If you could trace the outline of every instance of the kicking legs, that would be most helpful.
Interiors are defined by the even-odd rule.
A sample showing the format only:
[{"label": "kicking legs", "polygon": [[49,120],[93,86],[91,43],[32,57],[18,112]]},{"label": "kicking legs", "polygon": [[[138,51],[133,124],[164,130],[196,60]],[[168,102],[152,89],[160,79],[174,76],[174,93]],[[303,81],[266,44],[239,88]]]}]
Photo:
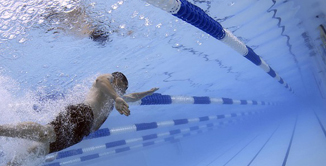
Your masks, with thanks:
[{"label": "kicking legs", "polygon": [[25,122],[23,123],[19,123],[15,125],[0,125],[0,136],[16,138],[28,139],[29,140],[34,141],[30,146],[26,154],[21,155],[19,154],[13,158],[13,160],[8,163],[7,162],[7,166],[14,166],[23,165],[22,163],[28,158],[33,157],[31,158],[37,157],[44,156],[49,153],[49,145],[50,143],[55,141],[56,137],[53,127],[50,125],[46,125],[44,126],[37,123],[31,122]]},{"label": "kicking legs", "polygon": [[18,138],[26,139],[38,142],[45,143],[50,143],[55,141],[56,137],[53,127],[50,125],[46,125],[44,126],[37,123],[31,122],[25,122],[23,123],[19,123],[16,125],[10,125],[12,124],[4,125],[0,125],[0,136]]}]

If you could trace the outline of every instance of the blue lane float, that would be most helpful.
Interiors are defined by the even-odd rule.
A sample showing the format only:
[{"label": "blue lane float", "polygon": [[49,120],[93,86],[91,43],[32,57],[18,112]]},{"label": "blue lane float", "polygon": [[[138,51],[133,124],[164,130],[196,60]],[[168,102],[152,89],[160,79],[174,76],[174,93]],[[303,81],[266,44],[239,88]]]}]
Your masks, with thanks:
[{"label": "blue lane float", "polygon": [[82,154],[105,149],[115,148],[120,146],[124,146],[130,144],[138,142],[142,142],[146,143],[146,141],[153,141],[153,140],[174,135],[187,133],[189,132],[198,130],[213,126],[217,126],[226,124],[230,122],[234,122],[235,121],[233,118],[232,120],[222,121],[218,123],[211,123],[203,125],[193,126],[188,128],[180,129],[176,129],[165,132],[159,133],[150,134],[146,135],[136,138],[127,139],[123,140],[119,140],[106,143],[101,145],[76,149],[66,151],[58,152],[56,156],[57,160]]},{"label": "blue lane float", "polygon": [[292,89],[273,69],[258,55],[252,49],[242,42],[228,30],[223,28],[222,25],[209,16],[200,8],[192,4],[186,0],[159,0],[161,1],[153,0],[144,0],[148,3],[164,10],[179,18],[196,27],[229,46],[250,61],[256,65],[260,67],[268,74],[275,79],[286,88],[291,92],[294,93]]},{"label": "blue lane float", "polygon": [[[188,124],[198,122],[209,122],[212,120],[224,120],[217,123],[221,125],[225,123],[230,121],[234,121],[236,117],[243,118],[247,116],[256,115],[266,112],[264,111],[249,111],[247,112],[242,112],[216,115],[212,116],[205,116],[196,118],[192,118],[186,119],[187,118],[166,121],[145,123],[140,123],[128,126],[124,126],[110,129],[108,128],[103,128],[92,133],[87,137],[83,140],[93,139],[97,138],[110,136],[112,134],[118,134],[138,131],[154,129],[160,127],[176,126],[184,124]],[[64,158],[68,157],[82,154],[93,150],[104,149],[120,146],[132,143],[139,141],[146,141],[166,136],[171,135],[182,133],[188,131],[196,130],[201,128],[206,125],[200,125],[182,129],[171,130],[168,132],[145,135],[137,139],[121,140],[105,143],[107,144],[94,147],[74,149],[73,150],[63,151],[56,153],[51,154],[46,157],[50,160]],[[231,118],[233,119],[226,119]]]},{"label": "blue lane float", "polygon": [[204,96],[179,96],[163,95],[158,93],[154,93],[153,95],[148,96],[137,102],[131,103],[131,105],[152,105],[173,104],[223,104],[244,105],[274,105],[274,103],[270,102],[251,100],[240,100],[228,98],[215,98]]},{"label": "blue lane float", "polygon": [[[133,105],[158,105],[179,104],[217,104],[238,105],[276,105],[276,103],[263,101],[251,100],[241,100],[222,97],[221,98],[217,98],[205,96],[182,96],[164,95],[159,93],[155,93],[153,94],[145,97],[139,101],[131,103],[128,104]],[[39,100],[41,102],[49,100],[53,100],[62,99],[66,96],[62,93],[56,93],[54,94],[50,94],[45,96],[41,96]],[[32,108],[36,111],[40,111],[42,110],[42,106],[38,104],[34,104]],[[16,107],[24,105],[24,103],[19,103],[14,106],[10,104],[10,107]],[[25,103],[26,106],[30,105],[29,103]]]},{"label": "blue lane float", "polygon": [[142,148],[146,148],[146,147],[155,145],[160,144],[166,142],[175,142],[179,141],[179,139],[193,135],[198,134],[211,130],[214,125],[212,124],[208,124],[210,128],[201,130],[193,131],[185,134],[173,136],[165,137],[167,138],[159,139],[154,141],[150,141],[135,145],[118,148],[111,150],[106,151],[108,152],[97,153],[83,156],[71,159],[72,160],[61,162],[55,162],[43,165],[44,166],[60,166],[74,164],[100,158],[101,157],[105,157],[111,155],[118,154],[123,152],[127,152],[131,150]]},{"label": "blue lane float", "polygon": [[227,118],[244,116],[257,114],[263,111],[249,111],[247,112],[242,112],[234,113],[224,114],[209,116],[205,116],[196,118],[192,118],[188,119],[187,118],[181,119],[177,119],[166,121],[157,122],[141,123],[126,126],[111,128],[103,128],[96,131],[92,133],[88,136],[84,140],[91,139],[109,136],[111,135],[118,134],[147,130],[160,128],[165,127],[177,126],[179,125],[188,124],[207,121],[216,120]]},{"label": "blue lane float", "polygon": [[[68,161],[62,162],[52,162],[43,166],[58,166],[70,164],[74,164],[78,162],[81,162],[99,158],[99,157],[116,154],[129,151],[138,148],[142,148],[166,142],[173,142],[183,137],[190,136],[195,134],[199,134],[216,128],[231,124],[235,124],[243,119],[244,117],[241,119],[233,119],[222,121],[218,123],[208,123],[203,125],[199,125],[181,129],[177,129],[171,130],[167,132],[158,133],[146,135],[136,138],[115,141],[104,144],[97,146],[90,147],[77,149],[66,151],[59,152],[56,156],[56,160],[74,156],[81,155],[95,151],[108,150],[107,152],[101,153],[95,153],[72,159]],[[142,142],[141,144],[135,145],[128,145],[133,144],[138,142]],[[48,159],[49,158],[54,156],[49,155]],[[119,147],[123,145],[125,147]]]}]

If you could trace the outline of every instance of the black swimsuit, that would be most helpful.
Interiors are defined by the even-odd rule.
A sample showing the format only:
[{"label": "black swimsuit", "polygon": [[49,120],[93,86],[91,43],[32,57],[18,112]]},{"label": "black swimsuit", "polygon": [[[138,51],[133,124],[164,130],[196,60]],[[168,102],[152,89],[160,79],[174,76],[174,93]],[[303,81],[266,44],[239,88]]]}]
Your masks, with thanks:
[{"label": "black swimsuit", "polygon": [[82,141],[83,137],[84,137],[90,134],[94,119],[93,111],[92,110],[90,106],[83,104],[79,104],[77,105],[71,105],[67,107],[65,112],[61,112],[56,118],[56,119],[49,123],[49,124],[53,126],[56,134],[56,141],[52,143],[50,143],[50,152],[48,153],[56,152],[76,144]]}]

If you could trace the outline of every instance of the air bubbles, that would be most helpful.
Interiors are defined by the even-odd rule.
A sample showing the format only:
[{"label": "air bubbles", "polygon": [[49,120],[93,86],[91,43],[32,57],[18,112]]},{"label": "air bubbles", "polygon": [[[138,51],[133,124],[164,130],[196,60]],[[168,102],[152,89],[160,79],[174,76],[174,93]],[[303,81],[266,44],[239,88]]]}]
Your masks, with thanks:
[{"label": "air bubbles", "polygon": [[146,17],[144,15],[140,15],[139,18],[141,20],[142,20]]},{"label": "air bubbles", "polygon": [[124,29],[126,26],[126,24],[123,24],[119,25],[119,28]]},{"label": "air bubbles", "polygon": [[114,10],[115,10],[119,7],[118,4],[114,4],[110,7]]},{"label": "air bubbles", "polygon": [[9,9],[5,10],[0,13],[0,18],[3,19],[10,19],[14,14],[14,12]]},{"label": "air bubbles", "polygon": [[234,6],[235,4],[235,2],[231,2],[227,5],[230,6]]},{"label": "air bubbles", "polygon": [[12,1],[0,1],[0,6],[5,7],[9,6],[14,2]]},{"label": "air bubbles", "polygon": [[156,25],[157,28],[161,28],[162,24],[163,23],[160,23]]},{"label": "air bubbles", "polygon": [[26,12],[26,13],[31,14],[32,14],[36,12],[36,9],[31,7],[27,9]]},{"label": "air bubbles", "polygon": [[134,18],[138,16],[139,12],[138,11],[134,11],[131,17],[132,18]]},{"label": "air bubbles", "polygon": [[150,18],[145,18],[145,26],[149,26],[152,25],[150,20],[148,19]]},{"label": "air bubbles", "polygon": [[58,76],[61,77],[69,77],[69,75],[61,72],[61,74],[60,72]]},{"label": "air bubbles", "polygon": [[69,4],[65,6],[65,11],[68,12],[74,9],[74,5],[70,4]]},{"label": "air bubbles", "polygon": [[41,24],[45,21],[42,19],[41,19],[36,23]]},{"label": "air bubbles", "polygon": [[[12,55],[13,59],[18,59],[20,56],[18,54],[14,54]],[[27,73],[27,72],[26,71],[26,73]]]},{"label": "air bubbles", "polygon": [[8,37],[9,40],[10,38],[10,40],[15,38],[15,35],[14,34],[10,34]]},{"label": "air bubbles", "polygon": [[21,70],[20,73],[23,74],[28,74],[28,72],[23,70]]},{"label": "air bubbles", "polygon": [[[31,27],[36,23],[38,23],[38,19],[41,19],[40,15],[42,15],[47,7],[47,2],[42,1],[26,0],[22,2],[14,0],[5,0],[8,2],[0,2],[0,18],[1,22],[0,33],[6,35],[1,35],[1,38],[4,39],[10,40],[14,39],[19,36],[22,36],[26,41],[27,39],[25,35],[27,30]],[[18,43],[22,43],[22,39],[18,39]]]},{"label": "air bubbles", "polygon": [[19,43],[23,43],[28,39],[24,38],[21,38],[19,41]]},{"label": "air bubbles", "polygon": [[124,1],[122,0],[121,0],[117,2],[110,7],[114,10],[115,10],[119,8],[119,6],[123,5]]},{"label": "air bubbles", "polygon": [[48,3],[47,1],[45,5],[48,6],[53,6],[54,2],[52,1],[48,1]]}]

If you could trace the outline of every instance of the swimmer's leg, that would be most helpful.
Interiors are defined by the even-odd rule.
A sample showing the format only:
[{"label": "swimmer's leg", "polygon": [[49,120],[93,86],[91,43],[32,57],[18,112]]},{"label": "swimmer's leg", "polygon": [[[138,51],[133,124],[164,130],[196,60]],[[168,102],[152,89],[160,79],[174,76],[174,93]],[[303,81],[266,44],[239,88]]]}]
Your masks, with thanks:
[{"label": "swimmer's leg", "polygon": [[[44,157],[49,153],[49,144],[47,143],[36,142],[32,142],[31,146],[30,147],[27,151],[27,153],[22,153],[15,156],[14,156],[12,160],[7,163],[7,166],[21,166],[25,164],[27,163],[25,162],[35,162],[36,160],[37,158]],[[39,160],[39,162],[42,162],[42,160]],[[37,163],[33,163],[35,164]]]},{"label": "swimmer's leg", "polygon": [[54,130],[54,128],[50,125],[46,125],[44,126],[37,123],[31,122],[23,122],[25,123],[20,123],[16,125],[0,125],[0,136],[1,136],[26,139],[39,142],[46,143],[50,143],[55,141],[56,137]]}]

